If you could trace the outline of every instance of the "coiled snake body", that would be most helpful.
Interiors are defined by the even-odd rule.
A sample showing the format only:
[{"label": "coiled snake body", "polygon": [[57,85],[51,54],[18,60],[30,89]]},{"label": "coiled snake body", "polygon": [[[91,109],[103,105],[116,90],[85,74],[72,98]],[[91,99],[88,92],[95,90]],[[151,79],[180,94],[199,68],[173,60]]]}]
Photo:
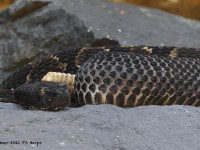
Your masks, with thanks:
[{"label": "coiled snake body", "polygon": [[[30,108],[46,110],[58,110],[64,108],[72,103],[78,104],[79,106],[87,104],[112,104],[123,107],[130,107],[144,105],[170,105],[174,104],[200,106],[200,50],[191,48],[161,47],[156,47],[135,46],[131,47],[107,48],[88,48],[74,49],[57,53],[46,57],[34,63],[31,63],[24,66],[1,83],[0,88],[0,102],[8,102],[19,103],[26,108]],[[47,82],[47,81],[39,82],[46,77],[44,76],[49,72],[61,72],[55,80],[66,81],[66,83],[56,83],[56,81]],[[51,73],[54,77],[55,73]]]}]

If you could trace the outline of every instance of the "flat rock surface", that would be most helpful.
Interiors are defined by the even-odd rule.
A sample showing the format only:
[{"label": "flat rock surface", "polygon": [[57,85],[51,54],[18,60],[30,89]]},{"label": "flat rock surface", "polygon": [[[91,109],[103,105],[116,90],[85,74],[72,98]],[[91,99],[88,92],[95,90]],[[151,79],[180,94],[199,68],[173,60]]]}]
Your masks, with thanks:
[{"label": "flat rock surface", "polygon": [[[89,105],[78,108],[69,108],[59,112],[52,112],[32,111],[19,109],[19,106],[10,104],[1,104],[0,111],[1,125],[0,134],[1,132],[0,142],[8,142],[8,143],[0,145],[2,149],[48,149],[52,150],[59,149],[95,149],[100,150],[105,149],[109,150],[114,149],[127,150],[125,149],[146,150],[170,150],[174,149],[181,150],[199,150],[200,146],[199,140],[200,138],[200,109],[198,108],[186,106],[145,106],[126,109],[110,105]],[[20,144],[10,144],[11,141],[16,141]],[[38,142],[38,146],[35,142]]]}]

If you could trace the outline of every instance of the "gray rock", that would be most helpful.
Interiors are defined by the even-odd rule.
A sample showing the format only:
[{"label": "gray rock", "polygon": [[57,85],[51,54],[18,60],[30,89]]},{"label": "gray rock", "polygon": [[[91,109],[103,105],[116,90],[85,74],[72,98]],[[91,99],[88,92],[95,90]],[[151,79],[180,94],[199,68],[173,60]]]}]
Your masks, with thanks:
[{"label": "gray rock", "polygon": [[[174,149],[181,150],[199,150],[200,146],[199,140],[200,138],[200,115],[199,117],[200,110],[199,108],[183,106],[144,106],[135,108],[125,109],[110,105],[101,105],[93,106],[89,105],[78,108],[69,108],[59,112],[47,112],[37,111],[21,110],[16,106],[9,104],[1,104],[0,111],[0,116],[1,120],[0,124],[1,142],[19,141],[19,144],[1,144],[2,149],[32,149],[37,148],[42,150],[51,149],[49,150],[62,149],[80,149],[84,150],[89,149],[101,150],[103,149],[110,150],[117,149],[124,150],[128,149],[143,150],[161,150],[159,149],[168,150]],[[33,142],[41,142],[41,144],[30,144],[31,140]],[[27,144],[23,143],[23,141],[27,141]]]},{"label": "gray rock", "polygon": [[[5,72],[6,71],[12,71],[20,66],[29,62],[35,59],[50,53],[77,47],[88,46],[94,39],[93,33],[88,32],[88,28],[84,25],[83,21],[76,17],[75,15],[67,13],[61,8],[56,7],[53,3],[49,3],[49,4],[39,9],[34,8],[32,13],[28,11],[26,15],[21,13],[21,6],[19,9],[16,4],[16,6],[15,5],[8,8],[9,12],[8,18],[4,17],[5,23],[0,25],[0,34],[1,32],[0,41],[1,45],[0,50],[0,70]],[[6,10],[1,13],[5,14]],[[12,8],[17,6],[17,9]],[[30,8],[29,4],[27,7]]]},{"label": "gray rock", "polygon": [[[190,20],[153,9],[150,9],[123,4],[112,3],[104,0],[67,0],[60,0],[49,2],[52,0],[36,0],[32,1],[22,0],[18,0],[7,9],[0,13],[0,41],[1,45],[0,50],[0,71],[6,72],[7,71],[11,72],[20,66],[35,59],[50,53],[77,47],[88,46],[109,45],[116,46],[120,44],[123,45],[162,45],[188,47],[200,47],[199,38],[200,34],[200,26],[199,22]],[[102,43],[101,39],[104,39]]]},{"label": "gray rock", "polygon": [[90,31],[94,33],[95,38],[99,38],[106,37],[116,40],[123,45],[153,45],[157,46],[162,45],[175,46],[200,47],[200,44],[198,38],[200,35],[200,26],[199,22],[186,19],[157,10],[153,9],[148,9],[143,7],[139,7],[130,5],[116,3],[112,3],[105,0],[93,0],[91,3],[91,0],[57,0],[55,4],[63,8],[66,12],[74,14],[83,20]]}]

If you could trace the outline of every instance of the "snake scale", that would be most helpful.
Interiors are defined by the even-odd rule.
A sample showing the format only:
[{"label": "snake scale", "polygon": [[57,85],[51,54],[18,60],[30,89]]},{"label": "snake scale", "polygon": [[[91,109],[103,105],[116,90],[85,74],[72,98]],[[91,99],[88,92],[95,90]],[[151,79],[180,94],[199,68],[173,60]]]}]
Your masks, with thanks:
[{"label": "snake scale", "polygon": [[122,107],[131,107],[143,105],[185,105],[200,106],[200,49],[192,48],[163,47],[145,46],[132,46],[128,47],[117,47],[113,48],[99,47],[88,47],[63,51],[47,56],[44,58],[24,66],[11,75],[0,84],[0,101],[5,102],[18,103],[29,109],[54,110],[62,109],[73,104],[80,106],[87,104],[113,104]]}]

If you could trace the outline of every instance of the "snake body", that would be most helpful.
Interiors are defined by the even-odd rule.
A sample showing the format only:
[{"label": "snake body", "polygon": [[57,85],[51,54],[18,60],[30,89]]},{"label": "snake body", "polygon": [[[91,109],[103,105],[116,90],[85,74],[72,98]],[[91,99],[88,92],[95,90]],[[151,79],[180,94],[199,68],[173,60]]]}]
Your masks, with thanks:
[{"label": "snake body", "polygon": [[[67,106],[68,106],[71,101],[79,105],[92,104],[112,104],[123,107],[130,107],[144,105],[170,105],[175,104],[199,106],[200,104],[200,59],[200,50],[192,48],[158,47],[136,46],[132,47],[106,48],[100,47],[74,49],[53,54],[33,63],[27,64],[3,81],[0,86],[0,102],[10,102],[19,103],[28,108],[32,108],[48,110],[53,110],[62,109]],[[60,83],[39,82],[49,72],[56,72],[67,73],[75,76],[74,93],[70,95],[67,90],[69,87],[65,84]],[[33,94],[38,87],[40,93]],[[46,83],[47,83],[50,90],[45,90]],[[59,91],[56,87],[58,83],[61,88]],[[39,98],[42,94],[45,98]],[[26,93],[32,93],[27,96]],[[58,93],[53,92],[55,89]]]},{"label": "snake body", "polygon": [[199,106],[200,104],[200,87],[199,89],[200,81],[200,62],[198,61],[191,60],[187,58],[182,58],[172,59],[163,57],[143,55],[139,54],[124,53],[108,52],[102,52],[92,58],[83,65],[78,71],[76,77],[76,83],[75,87],[76,91],[76,98],[80,104],[84,105],[85,104],[107,103],[112,104],[119,106],[126,107],[130,107],[144,105],[166,105],[179,104]]}]

